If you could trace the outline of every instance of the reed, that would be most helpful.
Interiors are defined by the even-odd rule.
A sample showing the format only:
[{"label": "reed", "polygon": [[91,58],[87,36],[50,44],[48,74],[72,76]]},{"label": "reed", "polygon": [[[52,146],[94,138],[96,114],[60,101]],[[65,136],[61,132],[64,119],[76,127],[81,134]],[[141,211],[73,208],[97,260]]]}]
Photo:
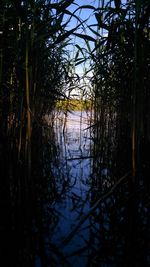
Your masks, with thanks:
[{"label": "reed", "polygon": [[[117,161],[120,157],[120,161],[124,162],[123,157],[129,159],[128,166],[124,166],[127,172],[128,167],[132,166],[133,178],[139,169],[141,160],[140,151],[145,148],[141,146],[143,137],[147,145],[149,142],[147,132],[143,129],[147,128],[148,122],[146,118],[144,118],[144,102],[147,102],[146,98],[147,91],[144,80],[147,81],[149,80],[146,69],[148,70],[149,52],[147,45],[149,42],[149,38],[146,32],[149,32],[148,15],[149,5],[148,1],[124,1],[103,1],[99,9],[95,14],[99,28],[97,35],[99,42],[96,43],[95,52],[95,76],[93,81],[95,90],[95,118],[97,125],[97,136],[100,135],[98,139],[101,140],[101,149],[107,162],[107,155],[117,151]],[[106,154],[106,148],[110,149]],[[114,136],[113,141],[111,139],[112,135]],[[105,148],[103,152],[103,142]],[[101,38],[99,37],[99,33],[101,33]],[[145,68],[145,75],[143,71]]]},{"label": "reed", "polygon": [[[98,1],[98,7],[86,4],[79,7],[74,0],[62,1],[31,0],[24,1],[2,0],[0,6],[0,88],[0,161],[1,175],[0,184],[2,200],[2,222],[3,236],[0,242],[4,244],[4,260],[8,267],[7,260],[13,258],[16,266],[22,266],[21,257],[25,254],[26,261],[23,266],[33,266],[33,257],[30,253],[35,244],[25,233],[33,231],[32,222],[37,218],[42,257],[45,267],[47,258],[44,248],[44,242],[42,234],[44,230],[43,223],[44,206],[48,197],[52,203],[57,196],[55,180],[49,167],[49,149],[44,151],[43,146],[46,139],[43,132],[48,136],[54,136],[54,131],[48,126],[53,124],[53,113],[56,108],[65,109],[66,115],[70,107],[74,109],[94,109],[94,123],[90,127],[93,131],[94,137],[93,160],[93,173],[97,175],[97,197],[99,192],[104,192],[104,197],[100,197],[87,215],[84,216],[69,237],[68,242],[72,239],[81,224],[88,218],[94,214],[96,207],[111,195],[113,200],[115,188],[116,205],[115,214],[117,218],[122,217],[121,203],[126,201],[130,204],[123,204],[127,214],[124,220],[128,227],[123,241],[126,245],[126,266],[130,265],[131,256],[130,247],[135,244],[135,234],[139,232],[135,226],[138,211],[145,194],[147,197],[150,187],[150,181],[147,174],[150,170],[148,157],[150,146],[150,94],[149,90],[150,78],[149,72],[150,64],[150,23],[149,19],[150,7],[149,0],[132,0],[126,1],[120,0]],[[101,169],[108,168],[113,176],[112,189],[105,194],[103,185]],[[96,20],[95,25],[90,25],[77,16],[77,12],[83,9],[92,10]],[[73,35],[85,42],[85,47],[76,43],[74,59],[70,59],[68,46]],[[90,92],[91,98],[85,101],[86,91],[85,86],[78,82],[88,79],[88,73],[92,71],[93,76],[90,80]],[[90,66],[81,78],[75,72],[75,67],[88,61]],[[81,93],[81,101],[70,98],[72,90],[77,86]],[[125,181],[122,186],[117,186],[120,182],[119,177],[123,177],[130,169],[132,173],[127,182]],[[72,18],[78,20],[77,26],[67,30],[68,25]],[[76,9],[73,13],[69,9],[70,4],[76,4]],[[49,116],[50,120],[49,125],[45,125],[45,115]],[[50,143],[50,149],[55,154],[57,149]],[[145,190],[137,200],[142,185]],[[45,169],[43,171],[44,152],[46,154]],[[17,241],[17,248],[12,247],[15,237]],[[112,217],[112,205],[108,211]],[[11,245],[11,249],[6,248],[9,242]],[[48,221],[50,215],[44,215]],[[20,259],[14,257],[18,253]],[[54,260],[53,267],[57,264]]]},{"label": "reed", "polygon": [[[32,207],[37,202],[38,194],[43,196],[45,194],[40,192],[39,188],[44,187],[44,183],[41,178],[43,170],[42,163],[43,152],[41,151],[44,138],[42,134],[45,114],[51,114],[58,99],[64,96],[63,88],[65,83],[68,83],[68,71],[66,66],[70,64],[67,52],[67,47],[69,40],[69,36],[73,33],[75,29],[67,31],[67,27],[73,14],[66,9],[75,1],[44,1],[12,1],[2,0],[0,6],[0,85],[1,89],[0,94],[0,150],[1,174],[1,194],[3,201],[2,207],[3,221],[2,229],[4,234],[1,240],[4,250],[4,260],[6,265],[10,266],[9,259],[17,257],[23,250],[23,243],[26,244],[26,252],[29,256],[32,245],[28,238],[28,234],[24,234],[24,228],[26,232],[30,231],[31,224],[34,214]],[[6,257],[6,244],[9,239],[11,245],[15,235],[17,245],[8,253],[11,255]],[[31,257],[23,264],[33,265]],[[16,258],[14,264],[18,267],[20,259]],[[68,18],[64,23],[64,17],[67,12]]]}]

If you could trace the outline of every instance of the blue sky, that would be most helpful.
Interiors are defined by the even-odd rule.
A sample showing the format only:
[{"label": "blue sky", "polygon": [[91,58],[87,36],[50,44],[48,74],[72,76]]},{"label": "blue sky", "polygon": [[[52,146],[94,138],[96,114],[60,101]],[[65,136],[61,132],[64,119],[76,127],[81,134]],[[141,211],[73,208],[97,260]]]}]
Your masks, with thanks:
[{"label": "blue sky", "polygon": [[[83,21],[86,20],[88,25],[96,24],[96,20],[92,9],[84,8],[82,9],[80,9],[74,14]],[[75,0],[74,3],[76,4],[72,4],[68,9],[69,11],[73,13],[79,6],[90,5],[97,8],[98,6],[98,2],[100,1],[84,0]],[[71,42],[74,44],[71,46],[69,46],[70,53],[71,57],[73,53],[75,56],[76,51],[75,44],[78,44],[81,48],[86,47],[85,41],[80,38],[76,37],[73,34]],[[77,19],[72,17],[72,18],[68,25],[67,30],[69,30],[75,27],[80,23]],[[86,27],[87,28],[83,29],[82,24],[77,31],[78,33],[87,34],[94,37],[92,32]],[[81,64],[76,67],[76,72],[77,70],[78,74],[83,73],[83,65]],[[93,46],[92,42],[90,42],[90,46],[92,47]],[[67,19],[68,15],[64,18]]]},{"label": "blue sky", "polygon": [[[94,10],[89,8],[82,8],[84,9],[79,9],[75,14],[77,17],[84,21],[85,20],[87,20],[87,26],[92,25],[97,23],[94,13]],[[89,5],[95,8],[97,8],[101,6],[103,2],[103,0],[75,0],[74,3],[67,9],[73,13],[79,6]],[[80,38],[76,37],[72,35],[71,38],[71,43],[72,41],[74,45],[69,47],[71,56],[74,53],[76,53],[75,44],[81,45],[79,46],[82,47],[86,47],[85,41]],[[79,33],[90,35],[96,39],[96,37],[94,33],[90,31],[91,30],[87,27],[86,26],[83,30],[82,24],[77,31]],[[79,23],[76,18],[72,18],[67,28],[69,30],[75,28]],[[77,67],[77,71],[82,73],[83,71],[83,65],[78,65]],[[94,48],[94,44],[93,42],[89,42],[91,48]],[[111,1],[109,0],[104,0],[104,6],[109,2]],[[127,0],[122,0],[121,3],[124,4],[125,4]],[[114,1],[112,0],[111,3],[112,8],[114,5]],[[103,32],[103,36],[107,35],[107,31]],[[97,31],[97,27],[95,26],[96,27],[91,27],[96,31]],[[66,18],[67,20],[67,15]]]},{"label": "blue sky", "polygon": [[[95,34],[87,27],[90,25],[98,24],[94,14],[94,10],[89,8],[83,8],[78,9],[78,7],[81,7],[85,5],[89,5],[95,8],[99,8],[102,4],[103,0],[74,0],[74,3],[69,6],[68,10],[72,13],[76,10],[75,14],[79,19],[83,21],[87,20],[86,25],[84,22],[84,28],[81,24],[78,29],[79,30],[76,30],[77,33],[90,35],[92,37],[96,38]],[[86,44],[84,40],[73,35],[70,38],[70,43],[72,43],[68,46],[68,50],[71,58],[75,57],[77,50],[77,49],[75,45],[77,44],[82,48],[87,48]],[[86,67],[86,71],[89,67],[89,61],[86,61],[85,63],[77,65],[75,69],[75,72],[81,77],[82,77],[85,69]],[[70,30],[76,27],[80,24],[79,20],[75,19],[77,18],[72,17],[68,24],[67,29],[68,30]],[[91,49],[94,48],[94,42],[89,42]],[[65,22],[71,16],[67,15],[64,18]],[[104,7],[108,2],[111,2],[108,0],[104,0]],[[107,35],[107,31],[106,31],[102,33],[103,36]],[[96,32],[97,30],[97,26],[93,27],[92,27]],[[81,58],[83,54],[79,53],[79,58]],[[128,0],[123,0],[120,2],[124,3]],[[114,1],[112,0],[112,8],[114,5]],[[90,71],[89,75],[92,76],[92,71]],[[83,82],[85,81],[90,84],[86,78]],[[77,90],[73,90],[74,94]]]}]

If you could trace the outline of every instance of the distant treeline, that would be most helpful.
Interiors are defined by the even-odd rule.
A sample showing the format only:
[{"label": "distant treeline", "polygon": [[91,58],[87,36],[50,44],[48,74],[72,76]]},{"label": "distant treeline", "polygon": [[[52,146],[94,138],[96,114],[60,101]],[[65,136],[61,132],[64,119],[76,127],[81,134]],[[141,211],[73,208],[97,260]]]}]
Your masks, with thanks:
[{"label": "distant treeline", "polygon": [[79,111],[81,110],[88,111],[91,109],[92,105],[92,101],[90,99],[86,100],[78,99],[66,99],[64,100],[58,100],[56,104],[56,108],[59,110],[63,110],[64,111],[68,110]]}]

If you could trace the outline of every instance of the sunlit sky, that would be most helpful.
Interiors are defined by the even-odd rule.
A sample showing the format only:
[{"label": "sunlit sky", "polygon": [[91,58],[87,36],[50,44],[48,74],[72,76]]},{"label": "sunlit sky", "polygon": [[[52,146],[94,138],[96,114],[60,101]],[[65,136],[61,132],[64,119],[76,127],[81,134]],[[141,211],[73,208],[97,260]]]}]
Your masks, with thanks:
[{"label": "sunlit sky", "polygon": [[[91,25],[96,24],[96,20],[92,9],[87,8],[83,8],[76,11],[75,14],[79,19],[83,21],[87,20],[86,23],[87,24],[84,24],[84,29],[82,25],[81,24],[76,32],[83,34],[87,34],[91,36],[93,36],[93,34],[85,25]],[[73,12],[80,6],[90,5],[96,7],[97,9],[99,0],[98,1],[86,0],[75,0],[73,4],[69,7],[69,11]],[[73,35],[72,34],[72,38],[71,42],[74,44],[69,47],[71,56],[75,56],[76,51],[75,46],[75,44],[78,44],[81,48],[86,47],[84,40]],[[80,24],[80,22],[76,20],[78,19],[72,17],[72,18],[67,28],[69,30],[75,27]],[[76,66],[76,70],[79,75],[83,73],[83,64]],[[90,41],[90,46],[93,47],[92,41],[91,43]],[[66,18],[67,20],[67,15]]]},{"label": "sunlit sky", "polygon": [[[84,23],[84,27],[80,24],[79,28],[75,31],[81,34],[86,34],[91,36],[92,37],[96,38],[95,34],[87,27],[91,25],[97,24],[93,9],[87,8],[78,9],[78,7],[87,6],[91,6],[95,8],[97,8],[101,7],[103,2],[104,2],[104,6],[109,2],[111,1],[109,0],[74,0],[74,3],[69,6],[68,10],[73,13],[76,9],[77,10],[74,14],[81,20],[83,21],[88,20]],[[86,47],[85,41],[73,35],[71,37],[71,41],[72,45],[69,46],[70,54],[71,58],[75,56],[77,50],[76,49],[75,44],[77,44],[82,48]],[[70,30],[74,28],[81,23],[75,19],[77,18],[72,17],[68,25],[67,30]],[[83,64],[81,64],[76,67],[76,71],[80,74],[80,72],[82,76],[83,70]],[[91,40],[89,42],[91,49],[94,48],[94,44]],[[97,30],[97,26],[92,26],[92,27],[96,32]],[[122,0],[121,3],[125,4],[127,0]],[[106,35],[107,37],[107,31],[103,32],[103,36]],[[112,8],[114,5],[114,1],[112,0],[111,3]],[[65,18],[67,21],[68,16],[67,14]],[[88,62],[86,62],[86,66],[88,67]]]},{"label": "sunlit sky", "polygon": [[[75,0],[74,3],[69,6],[68,9],[71,13],[74,13],[80,20],[75,19],[77,18],[72,17],[68,24],[67,29],[68,30],[70,30],[78,26],[80,27],[75,31],[78,33],[82,34],[86,34],[92,37],[96,38],[95,34],[91,31],[90,30],[88,26],[92,25],[92,30],[93,28],[96,32],[97,30],[97,25],[96,27],[97,22],[96,18],[94,14],[95,10],[92,7],[97,8],[101,7],[103,0]],[[76,46],[74,45],[78,44],[81,48],[87,48],[85,41],[83,39],[76,36],[72,34],[70,39],[70,44],[68,47],[70,58],[74,58],[76,54],[77,50]],[[75,68],[75,72],[81,77],[83,74],[86,67],[86,71],[89,67],[89,61],[86,61],[85,63],[77,65]],[[95,44],[91,41],[88,41],[92,51],[92,48],[93,50]],[[67,21],[67,20],[70,16],[69,15],[65,15],[64,20]],[[105,5],[109,2],[111,2],[108,0],[104,0]],[[87,8],[82,8],[78,9],[78,7],[82,7],[83,6],[87,6]],[[127,0],[123,0],[120,2],[125,3],[126,1]],[[80,22],[80,21],[84,22],[84,27]],[[92,72],[90,72],[88,76],[92,76]],[[112,0],[112,7],[114,6],[114,2]],[[103,36],[106,34],[107,36],[107,32],[105,33],[104,31]],[[88,6],[91,6],[91,8],[88,8]]]},{"label": "sunlit sky", "polygon": [[[99,0],[94,0],[96,1],[90,0],[75,0],[74,3],[69,6],[68,9],[70,12],[75,14],[79,19],[79,20],[73,17],[71,19],[68,24],[67,29],[68,31],[78,26],[80,27],[76,30],[76,32],[82,34],[86,34],[95,37],[93,33],[88,29],[87,25],[91,25],[96,24],[96,20],[93,9],[87,8],[78,9],[79,7],[84,6],[89,6],[89,5],[93,7],[98,8],[99,4]],[[82,48],[86,48],[86,44],[84,40],[72,34],[70,38],[70,44],[68,47],[70,58],[74,58],[76,54],[77,51],[76,44],[80,46]],[[83,92],[83,91],[86,87],[86,94],[87,96],[90,92],[90,84],[88,79],[86,78],[85,77],[83,81],[82,79],[78,88],[72,90],[71,95],[73,96],[78,95],[80,96]],[[81,77],[82,77],[84,72],[85,72],[85,68],[88,69],[89,67],[89,63],[87,60],[85,63],[77,65],[75,68],[75,73],[76,73]],[[94,43],[90,41],[89,43],[92,50],[93,47],[94,49]],[[69,15],[65,15],[64,20],[67,21],[70,17]],[[80,24],[80,20],[84,22],[84,26]],[[92,72],[88,72],[88,76],[92,76]],[[79,58],[83,57],[80,53]],[[86,85],[82,85],[86,83]],[[77,10],[76,12],[74,11]]]}]

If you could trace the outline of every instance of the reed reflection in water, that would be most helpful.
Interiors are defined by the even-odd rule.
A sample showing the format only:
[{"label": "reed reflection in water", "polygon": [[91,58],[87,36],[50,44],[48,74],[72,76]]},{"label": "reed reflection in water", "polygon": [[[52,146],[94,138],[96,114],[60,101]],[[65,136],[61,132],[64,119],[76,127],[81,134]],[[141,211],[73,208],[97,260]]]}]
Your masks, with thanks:
[{"label": "reed reflection in water", "polygon": [[[91,134],[89,129],[90,123],[90,118],[88,113],[84,112],[74,112],[72,113],[68,113],[67,118],[62,114],[56,119],[55,124],[55,132],[57,139],[57,143],[59,147],[59,166],[53,165],[52,167],[54,175],[56,175],[58,183],[62,180],[61,175],[62,173],[65,184],[63,183],[64,188],[65,192],[63,199],[59,202],[56,203],[55,208],[59,213],[59,219],[57,224],[54,230],[52,239],[55,244],[59,245],[67,236],[71,232],[75,226],[79,221],[82,215],[88,211],[90,203],[89,202],[90,199],[89,194],[89,186],[90,176],[92,168],[91,153],[92,144],[91,139]],[[89,240],[89,228],[87,227],[89,224],[89,220],[87,220],[82,226],[79,232],[74,237],[72,241],[68,245],[63,247],[63,252],[70,262],[71,266],[85,266],[87,263],[87,259],[76,255],[77,254],[73,252],[77,250],[80,251],[88,253],[86,240]],[[65,122],[65,128],[63,127]]]},{"label": "reed reflection in water", "polygon": [[[45,250],[48,261],[52,264],[45,266],[60,267],[66,267],[70,266],[75,267],[79,266],[86,267],[120,267],[137,266],[135,267],[150,266],[148,246],[149,242],[149,208],[147,204],[147,197],[143,183],[139,183],[137,192],[133,191],[131,184],[131,176],[130,172],[124,173],[120,178],[118,165],[118,172],[109,166],[102,164],[101,155],[96,153],[98,148],[99,141],[96,137],[93,127],[89,127],[91,123],[90,113],[82,112],[75,112],[73,113],[68,113],[67,117],[63,114],[57,115],[55,120],[54,129],[55,142],[50,142],[50,147],[56,147],[55,154],[48,159],[48,154],[44,155],[51,172],[50,179],[48,183],[50,200],[45,203],[46,216],[42,218],[47,218],[47,228],[50,231],[45,231],[45,244],[49,244]],[[39,264],[35,267],[41,267],[45,265]],[[144,245],[143,240],[148,245]],[[143,177],[139,178],[142,182]]]}]

